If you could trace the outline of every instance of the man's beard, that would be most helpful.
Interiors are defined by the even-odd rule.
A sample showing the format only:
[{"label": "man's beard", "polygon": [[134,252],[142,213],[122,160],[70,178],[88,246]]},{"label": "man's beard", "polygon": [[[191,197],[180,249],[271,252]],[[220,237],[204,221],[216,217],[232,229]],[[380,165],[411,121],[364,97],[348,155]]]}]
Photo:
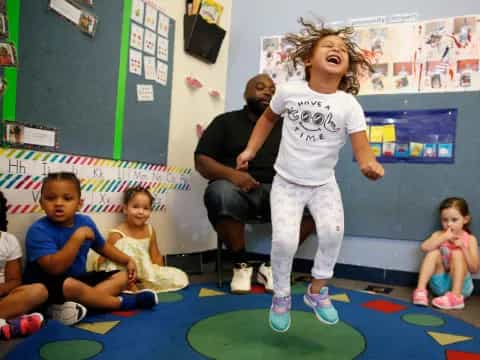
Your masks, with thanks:
[{"label": "man's beard", "polygon": [[259,117],[260,116],[261,116],[267,107],[268,105],[264,103],[257,99],[253,98],[249,98],[246,100],[248,109],[254,114]]}]

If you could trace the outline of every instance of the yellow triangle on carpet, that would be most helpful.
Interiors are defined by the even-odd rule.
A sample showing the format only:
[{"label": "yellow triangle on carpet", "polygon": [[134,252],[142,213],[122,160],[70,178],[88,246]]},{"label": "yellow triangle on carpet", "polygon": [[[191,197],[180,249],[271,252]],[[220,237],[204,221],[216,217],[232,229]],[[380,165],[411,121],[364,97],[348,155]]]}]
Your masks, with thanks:
[{"label": "yellow triangle on carpet", "polygon": [[345,293],[341,294],[330,295],[330,299],[333,300],[348,303],[350,303],[350,300],[347,294]]},{"label": "yellow triangle on carpet", "polygon": [[216,296],[227,295],[223,292],[214,290],[206,288],[201,288],[201,289],[198,296],[201,297]]},{"label": "yellow triangle on carpet", "polygon": [[104,335],[107,333],[121,321],[108,321],[106,322],[82,323],[75,325],[75,327],[88,331],[99,334]]},{"label": "yellow triangle on carpet", "polygon": [[426,333],[430,334],[429,335],[441,345],[443,346],[470,340],[473,338],[471,337],[463,336],[446,333],[434,332],[431,331]]}]

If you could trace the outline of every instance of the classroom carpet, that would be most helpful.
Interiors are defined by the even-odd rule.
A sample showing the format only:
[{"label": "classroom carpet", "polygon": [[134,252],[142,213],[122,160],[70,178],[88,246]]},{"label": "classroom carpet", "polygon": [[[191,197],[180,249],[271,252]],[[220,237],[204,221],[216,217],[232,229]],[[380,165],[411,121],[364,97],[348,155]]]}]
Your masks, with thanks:
[{"label": "classroom carpet", "polygon": [[107,359],[249,359],[275,360],[288,359],[387,359],[391,360],[418,359],[480,360],[480,329],[430,308],[417,307],[409,303],[373,293],[330,287],[331,298],[340,314],[340,322],[331,327],[318,321],[303,301],[306,283],[297,283],[292,288],[292,326],[287,333],[275,333],[268,326],[268,311],[272,296],[264,293],[263,288],[255,286],[249,295],[233,295],[213,284],[194,285],[177,293],[160,294],[160,303],[152,310],[105,313],[91,313],[77,326],[67,327],[55,321],[48,321],[42,330],[24,340],[7,355],[5,359],[46,359],[50,360]]}]

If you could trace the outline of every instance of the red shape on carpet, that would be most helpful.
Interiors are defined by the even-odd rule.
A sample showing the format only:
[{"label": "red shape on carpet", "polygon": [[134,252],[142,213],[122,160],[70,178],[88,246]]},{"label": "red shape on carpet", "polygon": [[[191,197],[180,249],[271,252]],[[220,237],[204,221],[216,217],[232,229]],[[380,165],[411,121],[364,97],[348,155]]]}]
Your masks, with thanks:
[{"label": "red shape on carpet", "polygon": [[123,317],[131,317],[136,315],[139,311],[140,310],[130,310],[128,311],[116,311],[112,312],[112,314]]},{"label": "red shape on carpet", "polygon": [[395,313],[403,310],[407,308],[408,307],[385,300],[373,300],[360,305],[364,307],[374,310],[386,313]]},{"label": "red shape on carpet", "polygon": [[446,360],[480,360],[480,354],[476,353],[472,353],[459,351],[451,350],[447,350],[446,353]]},{"label": "red shape on carpet", "polygon": [[256,294],[262,294],[266,292],[264,286],[260,285],[257,285],[255,284],[251,286],[251,292],[249,293]]}]

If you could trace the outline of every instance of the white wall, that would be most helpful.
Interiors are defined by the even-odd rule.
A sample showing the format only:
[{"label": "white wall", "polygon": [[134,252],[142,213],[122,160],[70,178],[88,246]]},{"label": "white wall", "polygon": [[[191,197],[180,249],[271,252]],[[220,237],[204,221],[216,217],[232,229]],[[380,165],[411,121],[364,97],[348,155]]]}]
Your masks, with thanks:
[{"label": "white wall", "polygon": [[[220,0],[224,7],[220,24],[227,32],[216,63],[212,65],[206,64],[186,54],[183,49],[183,17],[185,9],[185,1],[177,1],[161,0],[162,10],[176,21],[174,62],[169,134],[168,165],[193,168],[193,152],[198,140],[196,134],[196,124],[206,125],[218,114],[223,112],[225,107],[225,98],[232,0]],[[166,199],[167,211],[153,213],[151,221],[156,229],[160,250],[166,254],[202,251],[216,246],[215,236],[206,217],[202,197],[206,182],[195,173],[191,180],[192,191],[169,191]],[[19,215],[8,215],[9,223],[9,231],[16,235],[23,244],[27,227],[41,215],[37,214]],[[100,229],[104,233],[122,221],[121,214],[90,214]],[[187,75],[193,75],[203,82],[204,88],[192,92],[184,83]],[[213,99],[207,94],[210,88],[219,90],[222,95],[221,99]]]}]

